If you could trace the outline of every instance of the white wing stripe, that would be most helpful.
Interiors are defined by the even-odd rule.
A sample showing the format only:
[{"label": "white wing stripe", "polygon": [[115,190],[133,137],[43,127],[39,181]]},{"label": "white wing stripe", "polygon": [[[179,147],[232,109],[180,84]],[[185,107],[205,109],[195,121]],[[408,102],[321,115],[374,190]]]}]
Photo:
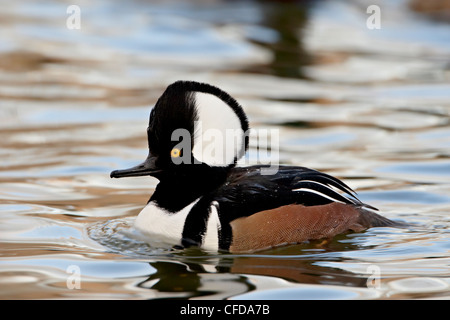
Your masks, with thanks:
[{"label": "white wing stripe", "polygon": [[[336,192],[336,190],[332,188],[333,187],[327,184],[323,184],[323,183],[312,180],[302,180],[301,179],[300,184],[304,182],[309,182],[317,184],[327,188],[333,192]],[[293,191],[295,191],[294,189]]]},{"label": "white wing stripe", "polygon": [[[345,202],[338,200],[322,193],[316,190],[305,188],[298,188],[291,191],[303,191],[317,194],[318,195],[333,201],[335,202],[344,203],[345,205]],[[334,193],[334,190],[333,191]]]}]

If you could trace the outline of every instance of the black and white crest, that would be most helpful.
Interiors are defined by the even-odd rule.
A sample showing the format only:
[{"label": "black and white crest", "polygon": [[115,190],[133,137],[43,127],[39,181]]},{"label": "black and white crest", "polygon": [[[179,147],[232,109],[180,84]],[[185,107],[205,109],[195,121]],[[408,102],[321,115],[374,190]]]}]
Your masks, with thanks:
[{"label": "black and white crest", "polygon": [[[158,156],[160,163],[170,160],[170,152],[175,146],[182,152],[185,162],[205,163],[211,166],[227,166],[234,165],[238,159],[244,155],[248,145],[247,133],[249,128],[247,117],[238,102],[224,91],[208,84],[189,81],[177,81],[168,87],[157,102],[150,115],[148,131],[148,140],[150,152],[153,156]],[[184,136],[183,132],[187,133],[189,137]]]}]

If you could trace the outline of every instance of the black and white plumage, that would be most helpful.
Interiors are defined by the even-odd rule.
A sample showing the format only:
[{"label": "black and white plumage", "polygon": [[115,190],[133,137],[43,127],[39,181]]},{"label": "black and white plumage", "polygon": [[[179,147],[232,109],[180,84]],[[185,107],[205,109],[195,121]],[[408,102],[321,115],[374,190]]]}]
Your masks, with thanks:
[{"label": "black and white plumage", "polygon": [[[327,238],[349,230],[361,230],[373,226],[394,226],[394,222],[375,213],[376,209],[361,202],[352,189],[338,179],[324,173],[303,167],[280,166],[277,172],[271,175],[262,175],[263,166],[236,167],[236,161],[245,154],[248,147],[248,120],[242,108],[234,98],[216,87],[207,84],[188,81],[178,81],[168,87],[152,109],[147,131],[148,137],[149,155],[143,163],[130,169],[113,171],[110,177],[120,177],[150,175],[156,177],[160,181],[146,206],[136,218],[135,227],[152,243],[158,246],[198,246],[208,250],[226,250],[234,252],[254,251],[287,243],[296,243],[312,239]],[[218,142],[213,137],[225,137],[231,132],[231,140]]]}]

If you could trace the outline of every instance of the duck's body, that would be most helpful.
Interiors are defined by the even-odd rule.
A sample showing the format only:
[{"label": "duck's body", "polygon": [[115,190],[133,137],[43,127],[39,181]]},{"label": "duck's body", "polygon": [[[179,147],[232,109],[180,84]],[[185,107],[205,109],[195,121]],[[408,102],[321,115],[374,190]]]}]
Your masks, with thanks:
[{"label": "duck's body", "polygon": [[[147,205],[136,218],[135,227],[153,243],[159,246],[197,246],[211,251],[223,250],[233,252],[250,252],[290,243],[298,243],[310,240],[328,238],[347,231],[360,231],[373,226],[394,226],[394,222],[373,212],[374,208],[359,201],[353,191],[341,181],[329,175],[305,167],[280,166],[275,174],[267,175],[261,172],[265,166],[235,167],[236,160],[245,153],[249,139],[245,136],[237,136],[238,148],[221,142],[219,152],[211,152],[211,142],[195,130],[194,121],[202,121],[204,128],[218,128],[219,133],[229,129],[244,132],[248,130],[247,120],[239,104],[227,94],[215,87],[194,82],[177,82],[169,86],[152,111],[148,131],[150,155],[144,163],[131,169],[111,172],[112,177],[151,175],[161,180]],[[180,128],[186,131],[191,140],[180,143],[171,133]],[[230,157],[227,147],[234,151]],[[180,162],[181,157],[188,161]]]}]

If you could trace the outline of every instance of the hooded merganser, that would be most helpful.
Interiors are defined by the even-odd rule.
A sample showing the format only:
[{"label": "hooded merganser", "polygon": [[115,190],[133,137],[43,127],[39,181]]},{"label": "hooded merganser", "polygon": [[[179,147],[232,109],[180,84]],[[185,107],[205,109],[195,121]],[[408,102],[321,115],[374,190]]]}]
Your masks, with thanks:
[{"label": "hooded merganser", "polygon": [[[146,206],[138,215],[134,224],[135,228],[151,242],[159,246],[182,247],[196,246],[213,251],[223,250],[235,253],[251,252],[282,245],[329,238],[348,231],[361,231],[370,227],[395,226],[396,223],[375,213],[376,209],[360,201],[353,190],[341,181],[327,174],[303,167],[289,166],[280,166],[276,172],[269,175],[263,173],[267,166],[259,165],[236,167],[236,161],[244,155],[248,147],[248,120],[240,104],[227,93],[212,85],[190,81],[178,81],[168,86],[151,111],[147,130],[149,155],[143,163],[132,168],[110,172],[112,178],[150,175],[158,179],[159,183]],[[229,130],[234,134],[226,141],[213,141],[213,133],[227,137]]]}]

